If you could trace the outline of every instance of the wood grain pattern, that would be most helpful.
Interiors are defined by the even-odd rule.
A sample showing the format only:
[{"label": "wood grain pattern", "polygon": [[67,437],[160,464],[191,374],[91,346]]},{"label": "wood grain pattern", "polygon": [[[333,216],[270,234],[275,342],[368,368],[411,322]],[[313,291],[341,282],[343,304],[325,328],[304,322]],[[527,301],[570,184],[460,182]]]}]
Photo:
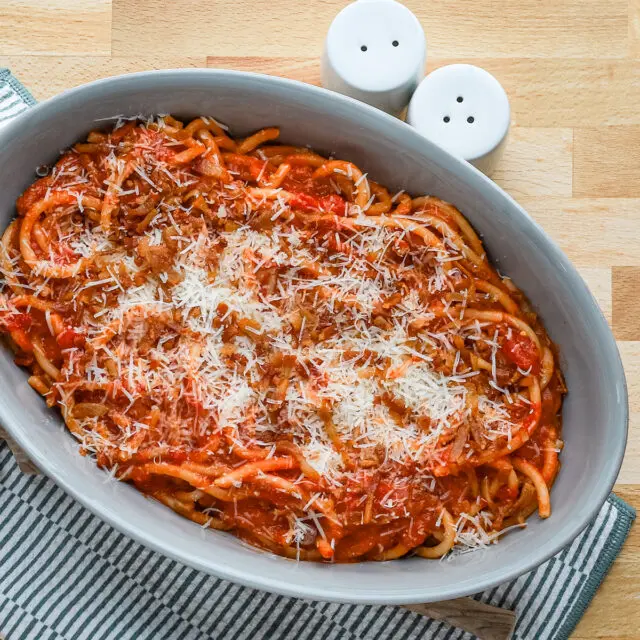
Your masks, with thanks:
[{"label": "wood grain pattern", "polygon": [[625,370],[627,378],[627,383],[629,395],[629,405],[630,411],[640,413],[640,341],[618,341],[618,347]]},{"label": "wood grain pattern", "polygon": [[[430,57],[427,63],[427,72],[448,64],[472,62],[488,70],[500,80],[508,94],[511,102],[513,123],[519,127],[554,128],[587,127],[640,124],[640,111],[629,106],[640,102],[640,65],[630,59],[596,60],[553,58],[449,58],[445,59]],[[320,85],[320,65],[317,56],[282,57],[272,56],[224,56],[214,55],[207,58],[207,67],[260,72],[299,80]],[[571,82],[564,81],[570,75]]]},{"label": "wood grain pattern", "polygon": [[578,129],[574,130],[574,176],[573,195],[577,197],[636,197],[640,196],[640,182],[637,178],[640,174],[640,126],[613,126],[600,128]]},{"label": "wood grain pattern", "polygon": [[629,0],[629,56],[632,58],[640,58],[640,0]]},{"label": "wood grain pattern", "polygon": [[611,269],[607,268],[590,267],[578,266],[578,270],[590,289],[606,319],[611,325],[612,319],[612,274]]},{"label": "wood grain pattern", "polygon": [[[640,485],[640,467],[636,462],[640,457],[640,412],[631,410],[629,421],[629,428],[626,453],[620,473],[617,482],[621,484]],[[632,371],[635,367],[636,371],[640,369],[640,361],[636,367],[629,366],[628,370]]]},{"label": "wood grain pattern", "polygon": [[460,598],[448,601],[425,604],[404,605],[407,609],[437,620],[444,620],[474,635],[480,640],[510,640],[516,621],[515,613],[507,609],[503,609],[482,603],[470,598]]},{"label": "wood grain pattern", "polygon": [[[162,48],[166,55],[184,56],[213,55],[236,56],[240,50],[243,56],[297,56],[301,55],[318,56],[321,52],[324,36],[334,15],[347,3],[336,0],[321,2],[294,2],[287,0],[237,0],[231,4],[225,0],[213,0],[195,3],[190,0],[174,0],[168,12],[164,0],[113,0],[113,54],[119,56],[135,56],[142,50],[153,50],[158,48],[158,32],[163,34]],[[199,29],[175,28],[177,14],[183,24],[200,25]]]},{"label": "wood grain pattern", "polygon": [[627,52],[628,18],[628,0],[614,0],[604,3],[599,0],[552,0],[496,2],[492,0],[477,0],[472,3],[441,0],[425,3],[418,0],[407,2],[420,18],[429,37],[430,52],[433,57],[464,56],[468,58],[499,57],[511,58],[516,57],[610,58],[624,57]]},{"label": "wood grain pattern", "polygon": [[640,242],[635,242],[640,226],[640,199],[598,198],[542,198],[520,197],[519,201],[553,238],[577,266],[604,267],[640,265]]},{"label": "wood grain pattern", "polygon": [[[517,1],[498,3],[493,0],[476,0],[471,7],[465,2],[407,0],[405,4],[413,10],[421,21],[428,36],[429,49],[432,57],[512,57],[623,58],[628,52],[628,0],[541,0],[537,2]],[[189,0],[175,0],[167,12],[163,0],[113,0],[113,55],[134,55],[145,47],[158,47],[157,34],[163,33],[163,48],[167,54],[237,56],[240,45],[244,56],[315,56],[320,53],[324,36],[333,16],[348,3],[341,0],[326,0],[322,2],[297,2],[290,0],[236,0],[232,6],[222,0],[194,4]],[[195,30],[174,28],[176,14],[184,24],[197,24],[209,27]],[[229,23],[227,28],[218,28],[222,16]]]},{"label": "wood grain pattern", "polygon": [[[428,70],[453,62],[471,62],[487,68],[503,83],[511,99],[513,128],[502,163],[494,179],[512,193],[567,253],[589,285],[616,335],[628,380],[631,415],[628,448],[616,490],[620,496],[640,509],[640,335],[639,330],[640,206],[640,0],[477,0],[471,3],[460,0],[406,0],[425,28],[429,50]],[[111,75],[148,69],[204,66],[262,72],[320,84],[319,58],[327,25],[348,0],[301,2],[294,0],[211,0],[207,2],[148,0],[0,0],[0,66],[9,66],[40,101],[75,85]],[[582,640],[599,638],[640,639],[640,528],[636,528],[573,637]]]},{"label": "wood grain pattern", "polygon": [[209,56],[206,61],[207,67],[212,68],[257,72],[301,81],[319,86],[321,82],[320,73],[320,61],[318,57],[271,57],[249,56]]},{"label": "wood grain pattern", "polygon": [[548,128],[544,129],[513,127],[509,134],[509,139],[500,163],[492,177],[501,186],[516,198],[529,195],[536,196],[563,196],[570,197],[572,192],[572,129]]},{"label": "wood grain pattern", "polygon": [[109,55],[111,50],[111,0],[75,0],[71,2],[63,0],[3,0],[0,4],[0,34],[1,52],[6,55],[41,54],[73,55],[86,54]]},{"label": "wood grain pattern", "polygon": [[614,333],[617,340],[640,340],[640,267],[625,267],[614,267],[612,274],[613,281],[612,298],[612,312]]},{"label": "wood grain pattern", "polygon": [[[627,59],[615,59],[515,58],[483,58],[472,62],[488,70],[500,80],[508,94],[511,102],[513,120],[519,127],[597,127],[605,125],[619,125],[640,124],[640,110],[630,107],[640,101],[640,66],[636,61]],[[456,62],[468,62],[468,59],[431,59],[427,63],[428,70]]]},{"label": "wood grain pattern", "polygon": [[67,56],[31,56],[3,55],[2,45],[0,43],[0,67],[8,67],[32,93],[36,99],[40,101],[53,96],[68,88],[114,75],[154,69],[205,67],[206,57],[169,57],[162,54],[133,57]]}]

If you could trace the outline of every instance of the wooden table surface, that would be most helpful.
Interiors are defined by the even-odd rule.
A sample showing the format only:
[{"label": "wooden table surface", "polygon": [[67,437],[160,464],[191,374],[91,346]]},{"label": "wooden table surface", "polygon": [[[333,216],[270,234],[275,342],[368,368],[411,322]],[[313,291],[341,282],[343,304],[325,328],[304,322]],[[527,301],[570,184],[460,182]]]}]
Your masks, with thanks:
[{"label": "wooden table surface", "polygon": [[[486,68],[501,81],[511,99],[513,126],[507,149],[494,179],[526,207],[567,253],[593,290],[616,336],[629,382],[631,419],[627,453],[615,492],[640,509],[640,190],[640,0],[413,0],[406,2],[422,22],[428,39],[429,69],[456,61],[470,62]],[[105,76],[150,69],[203,66],[258,71],[319,84],[319,60],[325,33],[334,15],[347,3],[342,0],[268,0],[163,1],[159,0],[0,0],[0,67],[8,66],[39,101],[70,87]],[[635,526],[621,554],[576,631],[573,638],[640,638],[640,527]]]}]

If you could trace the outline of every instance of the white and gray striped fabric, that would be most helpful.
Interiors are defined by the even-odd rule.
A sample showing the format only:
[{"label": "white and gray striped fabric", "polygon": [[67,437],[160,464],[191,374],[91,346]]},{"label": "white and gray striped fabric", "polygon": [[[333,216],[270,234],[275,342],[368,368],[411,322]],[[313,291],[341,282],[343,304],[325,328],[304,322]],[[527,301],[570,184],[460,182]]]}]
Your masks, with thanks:
[{"label": "white and gray striped fabric", "polygon": [[10,72],[9,69],[0,69],[0,127],[21,113],[36,102],[33,97]]},{"label": "white and gray striped fabric", "polygon": [[[119,533],[78,504],[44,476],[26,476],[19,469],[6,443],[0,442],[0,637],[10,640],[188,640],[222,639],[315,640],[473,640],[470,634],[397,607],[361,606],[303,601],[252,590],[198,572],[150,550]],[[594,522],[570,546],[533,571],[509,583],[475,596],[478,600],[517,612],[516,640],[565,640],[573,630],[619,551],[635,518],[635,510],[612,494]],[[35,102],[31,96],[7,70],[0,70],[0,125]]]},{"label": "white and gray striped fabric", "polygon": [[[203,574],[141,546],[96,518],[44,476],[26,476],[19,469],[6,444],[0,444],[0,632],[8,640],[202,640],[206,639],[333,640],[385,639],[472,640],[472,636],[441,622],[437,622],[396,607],[360,606],[297,600],[256,591]],[[633,509],[612,495],[593,524],[562,552],[535,570],[512,582],[476,596],[477,600],[516,611],[518,619],[514,639],[561,640],[569,637],[623,543],[635,516]]]}]

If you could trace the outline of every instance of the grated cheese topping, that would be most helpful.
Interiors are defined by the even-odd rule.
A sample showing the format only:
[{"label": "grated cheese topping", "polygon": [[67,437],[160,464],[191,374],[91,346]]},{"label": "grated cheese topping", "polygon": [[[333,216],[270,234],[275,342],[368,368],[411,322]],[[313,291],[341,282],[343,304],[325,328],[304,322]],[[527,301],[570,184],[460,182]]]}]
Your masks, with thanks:
[{"label": "grated cheese topping", "polygon": [[[301,516],[291,520],[287,544],[306,545],[325,534],[326,519],[313,510],[336,491],[347,496],[357,484],[359,505],[367,501],[363,478],[391,483],[372,518],[405,517],[406,501],[399,492],[422,492],[438,498],[440,508],[451,496],[441,472],[445,466],[470,464],[485,451],[511,445],[531,411],[532,401],[518,383],[532,374],[504,359],[503,342],[512,339],[512,328],[493,321],[465,320],[470,301],[479,299],[465,262],[468,256],[458,233],[443,223],[430,229],[419,217],[365,215],[377,205],[374,194],[364,206],[346,202],[342,182],[352,180],[351,164],[325,180],[317,197],[334,197],[345,205],[342,215],[334,215],[324,204],[311,214],[297,205],[295,187],[255,188],[271,176],[267,156],[255,154],[260,171],[249,180],[243,166],[227,166],[230,179],[219,182],[206,173],[219,162],[210,149],[188,164],[170,161],[187,152],[162,116],[140,123],[135,143],[107,139],[98,175],[88,173],[77,152],[68,152],[47,179],[47,197],[73,188],[78,203],[60,206],[48,232],[54,240],[43,258],[49,266],[77,262],[78,274],[54,288],[44,270],[34,269],[22,286],[55,303],[83,344],[61,350],[60,378],[52,385],[54,394],[86,452],[95,454],[117,479],[135,454],[154,448],[153,461],[207,447],[241,458],[244,451],[260,451],[265,460],[275,458],[282,440],[295,445],[306,465],[319,475],[322,490],[309,495]],[[463,548],[482,546],[491,541],[489,513],[480,509],[475,516],[459,515],[456,539]],[[25,263],[5,248],[2,271],[7,289],[10,278],[24,277]],[[108,229],[92,201],[116,198]],[[18,314],[11,297],[2,292],[0,311]],[[369,184],[366,173],[351,182],[355,190]],[[48,310],[45,323],[52,335],[58,331]],[[115,130],[129,120],[119,118]]]}]

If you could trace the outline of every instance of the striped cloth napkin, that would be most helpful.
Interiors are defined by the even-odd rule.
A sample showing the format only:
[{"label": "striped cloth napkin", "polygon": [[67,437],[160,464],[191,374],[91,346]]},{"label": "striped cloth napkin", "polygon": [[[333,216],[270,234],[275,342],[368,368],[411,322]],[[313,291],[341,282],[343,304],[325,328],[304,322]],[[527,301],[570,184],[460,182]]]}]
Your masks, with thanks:
[{"label": "striped cloth napkin", "polygon": [[[0,636],[8,640],[199,640],[211,639],[326,640],[474,640],[471,634],[398,607],[368,606],[304,601],[245,588],[199,572],[148,549],[111,528],[72,499],[46,477],[23,474],[6,444],[0,441]],[[612,494],[592,524],[570,545],[540,567],[511,582],[475,596],[475,600],[516,611],[517,621],[513,638],[517,640],[563,640],[569,637],[618,553],[636,516],[634,509]],[[35,103],[30,93],[6,70],[0,70],[0,125]]]},{"label": "striped cloth napkin", "polygon": [[27,89],[13,76],[9,69],[0,69],[0,127],[7,123],[30,106],[34,105],[36,101]]}]

